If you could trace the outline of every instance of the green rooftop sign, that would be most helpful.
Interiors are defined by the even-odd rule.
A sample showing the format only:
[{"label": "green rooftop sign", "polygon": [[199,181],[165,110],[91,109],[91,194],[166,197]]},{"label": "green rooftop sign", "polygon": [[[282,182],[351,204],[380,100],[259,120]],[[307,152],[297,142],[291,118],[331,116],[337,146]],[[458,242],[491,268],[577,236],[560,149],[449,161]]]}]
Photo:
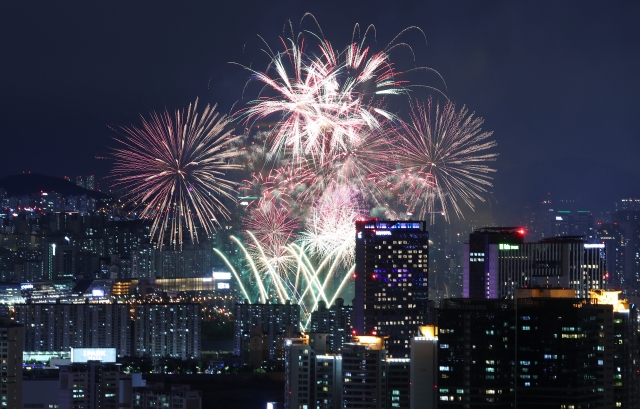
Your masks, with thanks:
[{"label": "green rooftop sign", "polygon": [[500,243],[499,246],[499,250],[519,250],[519,245],[514,245],[502,243]]}]

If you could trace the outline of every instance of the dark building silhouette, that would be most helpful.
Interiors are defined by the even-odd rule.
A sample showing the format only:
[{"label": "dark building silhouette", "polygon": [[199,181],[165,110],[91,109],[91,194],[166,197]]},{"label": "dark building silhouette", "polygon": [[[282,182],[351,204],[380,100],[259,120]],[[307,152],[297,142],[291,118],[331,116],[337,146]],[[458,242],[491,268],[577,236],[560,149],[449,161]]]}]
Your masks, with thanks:
[{"label": "dark building silhouette", "polygon": [[517,289],[515,300],[459,299],[444,300],[438,313],[439,327],[438,380],[438,408],[509,408],[515,405],[519,408],[635,408],[637,404],[637,323],[638,311],[635,305],[617,299],[618,292],[598,290],[592,292],[591,298],[574,298],[575,291],[567,289]]},{"label": "dark building silhouette", "polygon": [[328,309],[324,301],[319,301],[317,310],[311,313],[310,328],[311,332],[322,333],[327,334],[327,346],[326,351],[330,353],[340,353],[345,343],[350,341],[352,334],[352,322],[353,308],[350,306],[345,306],[343,299],[337,298],[334,304]]}]

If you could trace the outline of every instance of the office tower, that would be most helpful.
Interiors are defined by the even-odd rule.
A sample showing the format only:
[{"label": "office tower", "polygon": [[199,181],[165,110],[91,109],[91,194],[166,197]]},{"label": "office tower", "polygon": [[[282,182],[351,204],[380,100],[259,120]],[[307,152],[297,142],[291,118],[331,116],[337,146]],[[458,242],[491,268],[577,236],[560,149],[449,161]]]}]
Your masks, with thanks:
[{"label": "office tower", "polygon": [[412,363],[410,358],[388,358],[386,364],[386,407],[391,409],[395,408],[406,409],[410,408],[411,369]]},{"label": "office tower", "polygon": [[315,394],[314,398],[315,402],[314,407],[317,409],[337,409],[342,408],[341,396],[342,392],[342,355],[327,355],[317,354],[315,362],[315,371],[314,375],[315,381]]},{"label": "office tower", "polygon": [[201,349],[201,318],[200,314],[201,308],[200,304],[180,303],[173,303],[169,304],[148,304],[136,305],[134,313],[135,341],[135,351],[137,356],[171,357],[184,359],[199,358]]},{"label": "office tower", "polygon": [[410,339],[418,333],[418,325],[423,325],[427,319],[428,297],[428,247],[429,235],[424,221],[382,221],[373,219],[366,221],[356,221],[356,253],[354,319],[353,326],[357,334],[377,334],[388,335],[388,350],[391,357],[407,357],[409,353]]},{"label": "office tower", "polygon": [[25,351],[33,352],[46,351],[68,351],[72,348],[116,348],[118,356],[128,356],[132,355],[131,342],[131,333],[130,306],[126,304],[16,304],[15,309],[16,322],[25,326],[24,343]]},{"label": "office tower", "polygon": [[343,348],[342,357],[343,382],[342,397],[342,408],[379,409],[386,408],[387,388],[387,374],[386,361],[387,355],[382,338],[370,336],[359,336],[357,343],[348,344]]},{"label": "office tower", "polygon": [[496,299],[513,298],[515,289],[534,286],[574,288],[579,297],[589,297],[589,290],[605,288],[605,261],[604,244],[595,244],[585,243],[580,237],[557,237],[543,240],[537,243],[523,243],[520,234],[520,228],[483,228],[470,235],[469,243],[465,245],[465,267],[464,298],[491,298]]},{"label": "office tower", "polygon": [[437,403],[438,367],[438,327],[433,325],[420,326],[421,335],[411,339],[410,372],[409,407],[412,409],[417,409],[421,407],[436,407]]},{"label": "office tower", "polygon": [[326,308],[326,302],[319,301],[317,310],[312,312],[310,322],[310,332],[327,333],[327,352],[332,353],[339,353],[346,342],[349,342],[352,334],[352,306],[344,306],[344,300],[338,297],[330,308]]},{"label": "office tower", "polygon": [[309,345],[309,338],[285,339],[285,352],[284,356],[285,364],[285,394],[284,409],[312,408],[314,400],[313,391],[315,390],[314,375],[313,370],[315,362],[313,349]]},{"label": "office tower", "polygon": [[625,250],[624,236],[621,231],[618,225],[613,223],[602,224],[598,226],[595,231],[595,237],[594,242],[604,244],[606,257],[605,263],[606,279],[607,289],[622,289],[624,284]]},{"label": "office tower", "polygon": [[85,182],[82,177],[83,176],[76,176],[76,185],[81,187],[84,188],[86,187]]},{"label": "office tower", "polygon": [[512,362],[515,356],[513,330],[514,313],[511,307],[512,301],[473,299],[451,299],[442,301],[438,316],[439,329],[438,336],[438,408],[464,408],[482,404],[494,408],[511,408],[513,400],[512,384],[513,380],[513,371]]},{"label": "office tower", "polygon": [[612,215],[612,222],[618,226],[623,237],[624,245],[624,277],[623,288],[627,290],[637,289],[636,288],[640,279],[640,270],[637,269],[636,262],[638,250],[640,246],[640,242],[638,235],[640,220],[640,210],[623,210],[617,212]]},{"label": "office tower", "polygon": [[130,402],[131,376],[120,372],[120,365],[113,363],[105,363],[97,361],[91,361],[87,363],[74,363],[60,368],[59,378],[60,382],[59,397],[59,409],[71,409],[84,408],[89,409],[130,407]]},{"label": "office tower", "polygon": [[610,374],[608,381],[603,373],[609,365],[604,354],[598,354],[598,347],[611,348],[613,342],[603,345],[607,335],[600,338],[601,332],[608,332],[611,322],[601,318],[610,307],[592,304],[583,299],[559,298],[528,298],[517,300],[517,313],[515,369],[516,396],[519,408],[564,407],[612,407],[605,404],[605,392],[612,393],[605,385],[611,381]]},{"label": "office tower", "polygon": [[265,360],[282,360],[284,355],[284,338],[292,338],[300,329],[300,305],[289,303],[285,304],[245,304],[239,303],[235,305],[234,342],[234,354],[243,357],[247,363],[250,352],[250,340],[253,329],[255,336],[257,329],[261,335],[260,340],[254,339],[260,343],[260,348],[265,350]]},{"label": "office tower", "polygon": [[575,289],[537,289],[517,289],[514,300],[462,299],[444,301],[439,312],[439,360],[438,408],[490,407],[548,408],[637,407],[637,362],[633,355],[637,349],[637,308],[617,299],[618,292],[593,291],[590,298],[575,298]]},{"label": "office tower", "polygon": [[487,227],[473,231],[469,237],[469,242],[464,244],[463,273],[463,298],[498,298],[498,277],[496,272],[497,262],[497,252],[500,244],[504,245],[517,245],[523,243],[524,229],[517,227]]},{"label": "office tower", "polygon": [[618,201],[616,201],[615,206],[615,211],[618,212],[627,210],[640,211],[640,199],[632,198],[628,198],[630,199],[622,199]]},{"label": "office tower", "polygon": [[12,323],[8,316],[0,316],[0,336],[1,356],[2,364],[0,368],[0,407],[15,408],[22,408],[22,387],[23,375],[22,371],[23,345],[23,327],[19,325]]}]

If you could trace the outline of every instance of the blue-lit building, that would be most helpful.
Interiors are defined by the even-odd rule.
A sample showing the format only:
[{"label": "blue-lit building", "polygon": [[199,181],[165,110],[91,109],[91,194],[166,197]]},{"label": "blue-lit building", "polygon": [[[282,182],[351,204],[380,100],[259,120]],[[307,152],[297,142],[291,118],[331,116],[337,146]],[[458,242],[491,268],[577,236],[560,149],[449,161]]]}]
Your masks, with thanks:
[{"label": "blue-lit building", "polygon": [[426,323],[428,303],[428,250],[429,235],[424,221],[382,221],[373,219],[356,222],[356,260],[355,275],[354,330],[358,335],[367,334],[388,335],[387,348],[391,357],[408,357],[410,352],[410,339],[418,334],[418,326]]}]

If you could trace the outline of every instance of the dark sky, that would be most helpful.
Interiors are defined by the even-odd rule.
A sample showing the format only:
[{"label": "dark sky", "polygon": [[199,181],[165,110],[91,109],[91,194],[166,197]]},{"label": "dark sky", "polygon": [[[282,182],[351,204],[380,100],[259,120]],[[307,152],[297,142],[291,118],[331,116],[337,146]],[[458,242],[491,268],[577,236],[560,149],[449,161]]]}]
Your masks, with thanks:
[{"label": "dark sky", "polygon": [[[141,2],[128,0],[104,2],[26,1],[0,2],[0,177],[26,170],[59,176],[109,172],[109,162],[95,158],[106,154],[114,133],[107,126],[137,124],[139,113],[183,107],[198,97],[206,103],[216,103],[227,112],[240,97],[248,73],[228,61],[249,64],[259,56],[258,33],[274,45],[288,19],[297,27],[306,10],[316,15],[327,38],[337,46],[347,45],[355,23],[376,25],[380,49],[405,27],[415,25],[425,30],[428,46],[416,34],[407,38],[416,51],[417,64],[436,68],[445,79],[447,97],[485,119],[484,130],[493,130],[500,154],[494,186],[494,194],[502,203],[517,204],[538,200],[550,191],[555,198],[574,198],[594,209],[607,209],[620,197],[640,197],[640,128],[637,111],[640,107],[640,1],[531,1],[349,1],[229,1]],[[424,83],[440,86],[434,77],[424,77]]]}]

